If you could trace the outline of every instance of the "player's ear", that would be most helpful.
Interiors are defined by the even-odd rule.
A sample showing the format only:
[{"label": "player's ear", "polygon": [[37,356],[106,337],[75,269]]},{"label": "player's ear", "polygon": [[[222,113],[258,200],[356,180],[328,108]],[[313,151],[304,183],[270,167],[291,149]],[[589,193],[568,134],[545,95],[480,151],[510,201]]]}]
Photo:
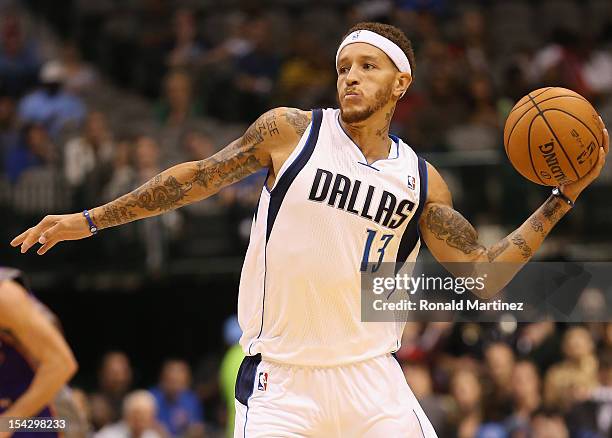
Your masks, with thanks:
[{"label": "player's ear", "polygon": [[394,94],[398,99],[402,97],[405,93],[409,87],[412,81],[412,76],[408,73],[397,73],[396,77],[394,90]]}]

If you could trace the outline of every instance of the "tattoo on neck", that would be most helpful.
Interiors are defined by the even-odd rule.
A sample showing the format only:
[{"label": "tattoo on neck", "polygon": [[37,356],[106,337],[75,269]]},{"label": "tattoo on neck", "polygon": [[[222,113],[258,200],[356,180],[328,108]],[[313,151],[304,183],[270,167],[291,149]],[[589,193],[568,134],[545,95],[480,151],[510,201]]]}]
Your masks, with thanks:
[{"label": "tattoo on neck", "polygon": [[385,122],[384,126],[376,131],[376,135],[384,139],[388,134],[389,132],[390,121],[393,113],[393,110],[391,110],[385,114]]},{"label": "tattoo on neck", "polygon": [[532,254],[532,250],[527,243],[523,236],[519,233],[515,233],[511,238],[511,242],[521,250],[521,255],[524,260],[528,260]]},{"label": "tattoo on neck", "polygon": [[426,226],[438,240],[444,240],[449,246],[461,250],[464,254],[469,254],[479,250],[486,250],[483,246],[478,243],[478,236],[476,231],[463,216],[450,207],[434,205],[427,211],[426,222]]}]

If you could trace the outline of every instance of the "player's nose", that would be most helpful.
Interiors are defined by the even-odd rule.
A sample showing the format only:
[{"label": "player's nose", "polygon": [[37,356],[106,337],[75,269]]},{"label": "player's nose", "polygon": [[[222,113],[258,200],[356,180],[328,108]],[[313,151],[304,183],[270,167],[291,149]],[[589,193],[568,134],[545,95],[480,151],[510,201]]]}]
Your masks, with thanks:
[{"label": "player's nose", "polygon": [[359,83],[359,79],[358,70],[355,65],[352,65],[345,78],[347,85],[355,85]]}]

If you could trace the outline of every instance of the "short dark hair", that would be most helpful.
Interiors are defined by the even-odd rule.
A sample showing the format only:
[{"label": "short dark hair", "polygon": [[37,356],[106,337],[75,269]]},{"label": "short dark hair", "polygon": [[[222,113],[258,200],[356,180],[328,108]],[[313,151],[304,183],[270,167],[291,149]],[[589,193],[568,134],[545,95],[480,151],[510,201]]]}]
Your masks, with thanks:
[{"label": "short dark hair", "polygon": [[343,39],[354,31],[361,30],[368,30],[378,34],[388,39],[400,47],[408,59],[412,72],[411,74],[414,78],[415,70],[415,57],[411,41],[406,36],[402,30],[394,26],[376,22],[361,22],[351,27]]}]

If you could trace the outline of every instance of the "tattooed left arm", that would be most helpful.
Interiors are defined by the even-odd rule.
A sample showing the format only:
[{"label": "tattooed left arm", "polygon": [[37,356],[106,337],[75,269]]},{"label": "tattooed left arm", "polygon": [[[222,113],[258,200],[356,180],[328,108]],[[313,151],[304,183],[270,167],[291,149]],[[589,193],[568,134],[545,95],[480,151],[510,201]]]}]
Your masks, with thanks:
[{"label": "tattooed left arm", "polygon": [[[488,265],[505,261],[504,269],[496,269],[496,274],[504,276],[495,283],[500,288],[507,284],[520,269],[535,253],[554,226],[570,209],[566,203],[551,195],[522,225],[494,245],[486,247],[479,242],[476,230],[460,213],[454,210],[450,193],[442,178],[433,166],[428,164],[428,176],[429,184],[428,197],[419,223],[421,235],[432,254],[438,261],[446,265],[450,272],[457,275],[457,269],[469,270],[465,266],[454,265],[453,262],[464,262],[478,268],[486,269]],[[486,291],[487,297],[494,295],[499,289]]]},{"label": "tattooed left arm", "polygon": [[[421,235],[434,257],[442,263],[463,262],[476,263],[480,266],[491,267],[500,262],[506,262],[502,273],[497,275],[501,280],[496,286],[503,287],[535,253],[554,226],[571,209],[565,202],[551,195],[523,224],[503,239],[488,248],[479,243],[478,234],[471,224],[459,213],[453,209],[451,194],[443,179],[434,167],[428,163],[428,197],[419,223]],[[598,152],[598,159],[595,165],[588,173],[578,180],[562,187],[562,192],[574,202],[584,189],[598,177],[605,163],[609,147],[609,139],[608,132],[600,118],[603,139]]]}]

